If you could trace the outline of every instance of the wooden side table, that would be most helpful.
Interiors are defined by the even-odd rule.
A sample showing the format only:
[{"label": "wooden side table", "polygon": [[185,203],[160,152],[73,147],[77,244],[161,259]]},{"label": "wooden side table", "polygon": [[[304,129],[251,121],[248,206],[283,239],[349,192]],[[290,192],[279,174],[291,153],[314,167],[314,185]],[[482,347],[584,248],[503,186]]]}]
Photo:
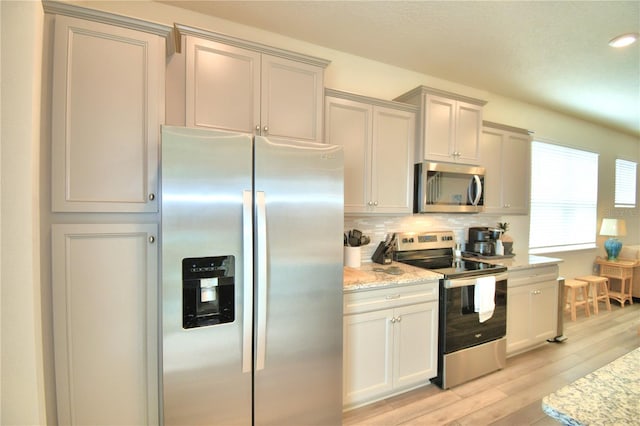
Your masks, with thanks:
[{"label": "wooden side table", "polygon": [[[633,269],[637,263],[636,261],[622,260],[611,261],[601,258],[596,258],[596,262],[600,267],[599,275],[610,279],[609,297],[620,302],[622,308],[627,300],[633,305],[632,293],[633,277]],[[620,291],[613,290],[611,279],[620,280]]]}]

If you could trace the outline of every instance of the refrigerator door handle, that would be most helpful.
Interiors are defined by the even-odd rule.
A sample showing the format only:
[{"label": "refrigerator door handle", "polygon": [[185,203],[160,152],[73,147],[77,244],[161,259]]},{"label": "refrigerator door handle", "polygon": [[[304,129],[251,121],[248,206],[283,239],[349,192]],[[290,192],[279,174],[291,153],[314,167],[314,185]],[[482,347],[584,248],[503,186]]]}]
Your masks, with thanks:
[{"label": "refrigerator door handle", "polygon": [[252,371],[252,341],[253,309],[253,247],[252,240],[253,236],[252,219],[252,209],[253,205],[252,198],[252,191],[246,189],[243,193],[243,214],[242,218],[243,224],[243,260],[244,258],[243,271],[244,280],[243,287],[243,331],[242,354],[242,372],[247,373]]},{"label": "refrigerator door handle", "polygon": [[256,201],[257,213],[256,218],[257,261],[257,280],[256,284],[257,288],[257,337],[256,360],[256,372],[264,368],[266,353],[266,332],[267,310],[267,243],[266,220],[266,210],[265,193],[262,191],[256,191]]}]

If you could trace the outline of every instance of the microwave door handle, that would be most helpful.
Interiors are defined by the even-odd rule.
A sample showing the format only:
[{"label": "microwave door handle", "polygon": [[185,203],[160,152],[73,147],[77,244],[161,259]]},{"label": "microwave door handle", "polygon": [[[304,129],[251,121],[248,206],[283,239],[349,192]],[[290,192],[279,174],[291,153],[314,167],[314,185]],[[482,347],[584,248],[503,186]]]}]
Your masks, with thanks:
[{"label": "microwave door handle", "polygon": [[[478,175],[474,175],[472,179],[472,181],[468,188],[468,195],[472,205],[477,206],[480,200],[482,193],[482,183]],[[475,199],[474,197],[472,201],[472,195],[471,190],[473,186],[473,183],[475,183],[476,190]]]}]

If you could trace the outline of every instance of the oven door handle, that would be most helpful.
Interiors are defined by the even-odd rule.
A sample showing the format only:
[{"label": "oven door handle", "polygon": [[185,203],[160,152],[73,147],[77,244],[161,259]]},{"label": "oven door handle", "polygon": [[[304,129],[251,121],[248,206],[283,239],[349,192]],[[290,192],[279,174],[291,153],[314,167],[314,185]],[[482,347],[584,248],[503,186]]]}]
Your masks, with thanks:
[{"label": "oven door handle", "polygon": [[[449,289],[450,288],[456,288],[461,287],[472,286],[476,284],[478,277],[475,277],[467,279],[462,279],[444,280],[443,284],[445,288]],[[500,274],[496,275],[495,274],[496,282],[500,281],[507,280],[509,274],[505,273]]]}]

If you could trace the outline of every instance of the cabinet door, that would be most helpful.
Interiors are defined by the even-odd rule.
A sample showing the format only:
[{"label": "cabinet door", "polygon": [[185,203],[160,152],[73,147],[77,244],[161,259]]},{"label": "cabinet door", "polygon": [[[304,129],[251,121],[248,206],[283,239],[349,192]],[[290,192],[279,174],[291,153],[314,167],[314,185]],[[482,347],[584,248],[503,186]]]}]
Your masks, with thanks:
[{"label": "cabinet door", "polygon": [[53,50],[52,115],[52,209],[61,212],[157,212],[157,180],[159,133],[164,114],[164,41],[161,37],[142,32],[64,16],[56,16]]},{"label": "cabinet door", "polygon": [[442,97],[427,95],[425,98],[424,115],[425,126],[424,149],[424,156],[426,160],[450,162],[454,160],[453,154],[454,150],[455,127],[456,113],[456,101]]},{"label": "cabinet door", "polygon": [[484,195],[485,211],[489,213],[496,212],[503,212],[503,168],[503,142],[504,134],[502,131],[490,128],[485,128],[482,135],[481,150],[481,165],[485,168],[484,191]]},{"label": "cabinet door", "polygon": [[55,364],[59,423],[67,425],[109,424],[149,425],[158,424],[158,351],[157,244],[149,238],[157,236],[157,224],[112,225],[89,224],[85,225],[52,225],[52,275]]},{"label": "cabinet door", "polygon": [[186,73],[186,91],[185,95],[186,127],[204,127],[251,134],[255,132],[256,126],[260,127],[260,77],[261,55],[255,52],[212,41],[186,36]]},{"label": "cabinet door", "polygon": [[481,149],[481,164],[486,168],[485,181],[485,211],[489,213],[514,214],[528,214],[529,207],[530,146],[530,140],[528,136],[489,127],[485,127],[482,134]]},{"label": "cabinet door", "polygon": [[482,126],[482,107],[468,103],[457,101],[456,106],[455,152],[456,161],[471,164],[477,164],[479,160],[480,137]]},{"label": "cabinet door", "polygon": [[315,142],[322,142],[323,138],[322,124],[323,104],[323,68],[269,55],[262,55],[262,80],[261,135]]},{"label": "cabinet door", "polygon": [[415,114],[383,107],[374,107],[373,112],[372,173],[372,193],[371,197],[376,213],[412,213],[413,165],[413,155],[415,136]]},{"label": "cabinet door", "polygon": [[529,210],[530,178],[530,140],[529,136],[507,133],[503,143],[502,178],[502,197],[505,213],[514,214],[528,214]]},{"label": "cabinet door", "polygon": [[420,383],[428,383],[429,379],[437,375],[437,326],[438,322],[437,311],[437,302],[430,302],[403,307],[395,309],[394,314],[394,387],[406,387]]},{"label": "cabinet door", "polygon": [[343,369],[343,405],[350,406],[368,400],[392,390],[392,332],[393,324],[391,320],[393,316],[393,309],[388,309],[373,312],[344,316]]},{"label": "cabinet door", "polygon": [[367,211],[367,206],[371,199],[371,180],[372,106],[349,100],[331,97],[326,97],[325,121],[326,129],[326,143],[340,145],[344,147],[344,205],[345,213],[359,213]]},{"label": "cabinet door", "polygon": [[541,342],[556,336],[557,330],[558,289],[557,285],[557,281],[548,281],[546,282],[536,283],[531,299],[531,336],[534,341]]},{"label": "cabinet door", "polygon": [[[508,303],[507,312],[507,353],[514,353],[532,344],[531,338],[530,325],[531,317],[531,293],[533,290],[532,286],[525,285],[520,287],[508,288],[507,299]],[[539,319],[537,314],[535,321]]]}]

